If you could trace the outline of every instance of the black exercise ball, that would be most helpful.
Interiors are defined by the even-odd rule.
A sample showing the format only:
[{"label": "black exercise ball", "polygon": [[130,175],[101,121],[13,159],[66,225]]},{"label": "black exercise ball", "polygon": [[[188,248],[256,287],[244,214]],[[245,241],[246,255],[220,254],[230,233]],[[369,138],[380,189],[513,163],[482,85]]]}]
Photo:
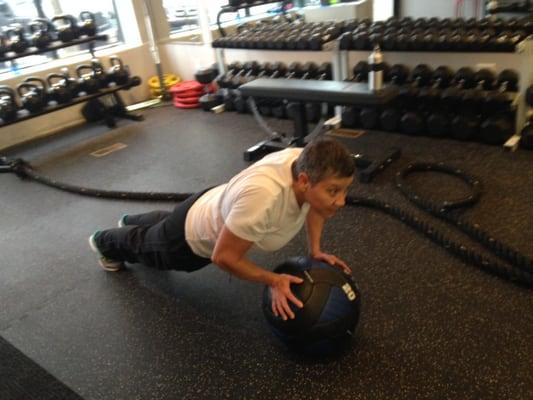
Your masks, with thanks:
[{"label": "black exercise ball", "polygon": [[273,272],[294,275],[303,279],[303,284],[291,284],[291,289],[297,298],[301,300],[304,306],[300,308],[289,302],[296,318],[285,321],[280,317],[273,314],[271,306],[271,289],[267,286],[264,291],[262,308],[267,321],[275,335],[279,338],[290,348],[296,351],[313,355],[323,356],[338,353],[348,348],[355,331],[359,318],[361,302],[360,292],[352,277],[346,274],[339,269],[328,264],[308,257],[296,257],[288,260],[275,268]]}]

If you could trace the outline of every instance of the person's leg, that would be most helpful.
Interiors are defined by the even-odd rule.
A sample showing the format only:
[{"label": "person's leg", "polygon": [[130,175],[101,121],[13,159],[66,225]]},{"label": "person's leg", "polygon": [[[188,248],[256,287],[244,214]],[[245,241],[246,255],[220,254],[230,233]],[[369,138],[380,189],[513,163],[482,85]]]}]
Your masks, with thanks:
[{"label": "person's leg", "polygon": [[[210,263],[209,259],[196,256],[189,247],[185,239],[185,219],[190,206],[206,191],[204,191],[190,197],[176,207],[161,220],[152,226],[128,226],[121,228],[111,229],[97,232],[94,236],[94,241],[100,253],[107,259],[117,261],[126,261],[132,263],[141,263],[149,267],[165,270],[172,269],[191,271],[198,269]],[[156,218],[156,213],[150,217]]]},{"label": "person's leg", "polygon": [[135,225],[144,226],[148,226],[153,225],[159,222],[172,213],[168,211],[157,210],[151,212],[140,214],[132,214],[123,215],[120,221],[119,225],[120,227],[127,226]]}]

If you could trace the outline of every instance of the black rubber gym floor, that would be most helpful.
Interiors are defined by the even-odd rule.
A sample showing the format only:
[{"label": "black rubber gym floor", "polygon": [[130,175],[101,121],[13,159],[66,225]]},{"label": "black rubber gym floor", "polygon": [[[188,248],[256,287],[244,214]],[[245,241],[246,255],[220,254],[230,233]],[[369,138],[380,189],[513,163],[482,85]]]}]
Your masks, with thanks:
[{"label": "black rubber gym floor", "polygon": [[[213,265],[193,274],[151,271],[135,264],[118,274],[101,271],[86,239],[95,229],[114,226],[122,213],[135,213],[159,208],[170,209],[172,204],[101,200],[69,194],[17,178],[14,174],[2,174],[0,242],[0,335],[84,399],[506,399],[533,399],[533,290],[492,276],[464,263],[402,223],[377,211],[361,208],[345,208],[326,227],[322,248],[347,260],[362,291],[363,309],[354,347],[339,359],[317,361],[288,353],[271,334],[260,310],[262,286],[233,279]],[[6,155],[24,158],[42,173],[62,181],[83,186],[110,189],[193,192],[225,181],[247,165],[241,156],[244,149],[264,138],[252,117],[228,113],[220,115],[166,108],[146,111],[146,122],[120,122],[116,130],[97,125],[73,130],[67,134],[16,149]],[[445,161],[481,178],[485,188],[479,204],[465,212],[463,216],[528,256],[533,258],[533,152],[505,153],[501,148],[478,144],[372,132],[356,139],[343,139],[353,150],[376,154],[391,146],[401,147],[403,154],[370,185],[354,184],[351,195],[374,195],[425,218],[455,239],[482,250],[448,225],[414,208],[393,186],[394,173],[412,161]],[[442,199],[463,196],[467,189],[460,181],[435,173],[414,175],[410,181],[421,193]],[[290,256],[305,254],[305,235],[301,233],[283,250],[274,254],[253,253],[253,260],[269,269]],[[98,159],[89,153],[121,142],[128,147]],[[290,129],[288,122],[272,121],[275,126]]]}]

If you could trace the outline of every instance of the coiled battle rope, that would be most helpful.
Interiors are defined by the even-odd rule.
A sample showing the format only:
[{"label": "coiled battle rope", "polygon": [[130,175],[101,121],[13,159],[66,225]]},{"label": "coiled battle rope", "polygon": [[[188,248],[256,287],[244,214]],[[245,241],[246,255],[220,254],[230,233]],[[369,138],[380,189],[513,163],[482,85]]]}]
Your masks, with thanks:
[{"label": "coiled battle rope", "polygon": [[[467,174],[463,171],[443,164],[416,163],[409,165],[396,175],[396,186],[406,197],[420,208],[435,216],[453,224],[470,237],[484,246],[495,255],[508,262],[510,265],[489,259],[478,252],[452,240],[423,220],[387,203],[373,198],[347,197],[346,203],[355,206],[362,206],[380,210],[398,219],[407,225],[418,231],[462,260],[503,278],[530,286],[533,285],[533,261],[520,253],[494,238],[489,234],[480,229],[479,225],[469,223],[453,214],[452,211],[475,204],[479,199],[481,194],[481,184],[479,180]],[[453,202],[445,201],[440,204],[435,204],[428,200],[421,197],[408,187],[405,181],[406,176],[414,172],[427,172],[436,171],[456,176],[466,182],[470,187],[472,191],[470,195],[462,199]]]},{"label": "coiled battle rope", "polygon": [[[421,233],[465,262],[475,265],[484,270],[511,281],[531,286],[533,285],[533,261],[480,229],[479,225],[470,223],[453,214],[454,210],[474,205],[479,199],[481,194],[481,184],[479,180],[467,174],[463,171],[440,163],[436,164],[428,163],[415,163],[408,166],[396,174],[396,186],[406,197],[420,208],[435,216],[455,225],[468,236],[486,247],[491,253],[508,262],[508,265],[487,258],[478,252],[462,244],[453,241],[421,219],[397,207],[371,197],[360,197],[348,196],[345,204],[376,209],[394,217]],[[128,192],[122,191],[111,191],[80,187],[59,182],[37,174],[30,164],[20,158],[9,163],[9,168],[3,167],[2,172],[13,172],[22,179],[29,179],[61,190],[86,196],[111,199],[154,201],[183,201],[193,193]],[[405,182],[406,177],[413,172],[426,172],[435,171],[453,175],[465,181],[470,187],[472,191],[470,195],[464,198],[453,202],[445,201],[440,204],[436,204],[417,195]]]}]

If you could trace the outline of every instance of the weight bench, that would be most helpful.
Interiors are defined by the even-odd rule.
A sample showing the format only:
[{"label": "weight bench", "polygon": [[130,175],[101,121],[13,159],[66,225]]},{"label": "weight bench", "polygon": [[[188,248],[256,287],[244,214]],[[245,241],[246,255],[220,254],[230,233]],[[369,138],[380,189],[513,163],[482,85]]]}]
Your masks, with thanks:
[{"label": "weight bench", "polygon": [[397,97],[398,89],[394,86],[386,86],[378,91],[370,91],[366,83],[358,83],[339,81],[327,81],[259,78],[240,86],[239,90],[244,97],[279,99],[284,99],[297,103],[294,118],[295,133],[293,137],[288,140],[288,145],[278,140],[267,140],[259,142],[244,152],[244,160],[253,161],[270,152],[277,151],[292,145],[299,146],[304,146],[304,139],[308,134],[307,120],[306,116],[305,103],[310,102],[317,102],[338,105],[358,105],[369,106],[386,105]]}]

